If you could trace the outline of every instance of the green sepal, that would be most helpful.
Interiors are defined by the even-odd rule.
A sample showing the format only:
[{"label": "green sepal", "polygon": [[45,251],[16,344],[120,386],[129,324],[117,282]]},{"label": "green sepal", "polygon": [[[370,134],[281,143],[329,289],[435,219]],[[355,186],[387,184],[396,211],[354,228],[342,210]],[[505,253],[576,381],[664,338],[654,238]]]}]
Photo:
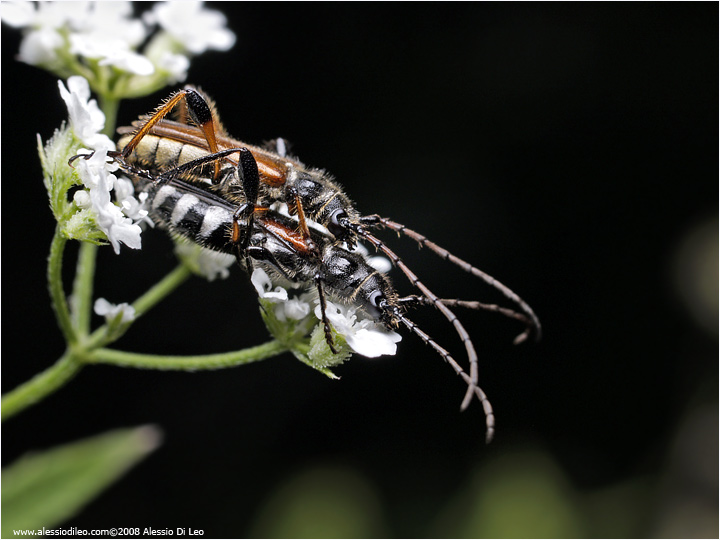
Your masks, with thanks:
[{"label": "green sepal", "polygon": [[348,360],[352,352],[347,343],[344,337],[333,330],[332,335],[335,349],[338,351],[335,355],[331,350],[326,340],[323,323],[319,322],[314,328],[310,338],[310,349],[307,354],[313,365],[316,369],[323,369],[337,366]]},{"label": "green sepal", "polygon": [[271,335],[289,349],[297,359],[316,370],[333,379],[340,378],[332,372],[330,368],[342,364],[350,357],[351,351],[343,337],[333,330],[332,332],[334,344],[339,353],[334,355],[325,339],[324,328],[322,322],[318,322],[312,317],[307,317],[301,321],[293,320],[280,321],[275,315],[276,303],[260,298],[260,310],[263,320]]},{"label": "green sepal", "polygon": [[90,242],[97,245],[103,245],[107,243],[107,237],[97,226],[94,212],[89,209],[82,209],[78,207],[68,193],[74,186],[83,185],[75,169],[67,163],[76,154],[78,149],[82,147],[82,143],[73,135],[72,130],[63,123],[60,129],[56,130],[51,138],[44,145],[39,135],[37,136],[39,156],[43,172],[43,180],[48,194],[50,206],[54,216],[59,225],[59,230],[64,238]]}]

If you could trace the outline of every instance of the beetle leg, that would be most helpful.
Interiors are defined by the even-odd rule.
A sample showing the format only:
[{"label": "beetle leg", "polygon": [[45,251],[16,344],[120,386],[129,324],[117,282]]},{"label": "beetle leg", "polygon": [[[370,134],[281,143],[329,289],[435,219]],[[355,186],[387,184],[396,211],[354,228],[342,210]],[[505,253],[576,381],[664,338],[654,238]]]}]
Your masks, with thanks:
[{"label": "beetle leg", "polygon": [[[188,114],[193,121],[202,131],[212,154],[218,152],[218,145],[216,135],[216,129],[211,110],[207,102],[198,91],[190,87],[186,87],[172,95],[154,111],[150,117],[136,132],[120,154],[123,159],[127,158],[147,134],[151,131],[153,127],[170,113],[181,100],[185,100]],[[215,161],[214,166],[214,180],[218,181],[220,170],[220,161]]]},{"label": "beetle leg", "polygon": [[291,210],[291,213],[296,213],[298,217],[299,229],[307,246],[310,251],[317,252],[318,249],[315,243],[312,239],[300,196],[296,188],[294,187],[288,187],[286,190],[286,199]]},{"label": "beetle leg", "polygon": [[339,354],[335,347],[330,324],[326,312],[327,307],[322,285],[322,276],[318,274],[315,277],[315,281],[318,293],[325,336],[325,340],[333,354]]}]

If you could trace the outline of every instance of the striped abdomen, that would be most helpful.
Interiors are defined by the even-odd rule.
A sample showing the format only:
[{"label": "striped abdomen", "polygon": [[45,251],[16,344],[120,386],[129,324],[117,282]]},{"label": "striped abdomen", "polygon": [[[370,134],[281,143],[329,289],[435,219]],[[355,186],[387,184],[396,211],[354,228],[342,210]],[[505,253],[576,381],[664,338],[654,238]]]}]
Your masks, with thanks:
[{"label": "striped abdomen", "polygon": [[172,233],[183,237],[204,247],[232,254],[231,245],[231,233],[234,209],[223,200],[196,188],[177,183],[160,186],[152,186],[148,189],[149,197],[149,213],[154,222]]},{"label": "striped abdomen", "polygon": [[[148,134],[140,141],[127,158],[127,162],[145,169],[154,174],[159,174],[183,164],[207,155],[208,151],[193,144],[188,144],[164,137]],[[131,135],[125,135],[118,143],[118,147],[121,151],[131,139]]]}]

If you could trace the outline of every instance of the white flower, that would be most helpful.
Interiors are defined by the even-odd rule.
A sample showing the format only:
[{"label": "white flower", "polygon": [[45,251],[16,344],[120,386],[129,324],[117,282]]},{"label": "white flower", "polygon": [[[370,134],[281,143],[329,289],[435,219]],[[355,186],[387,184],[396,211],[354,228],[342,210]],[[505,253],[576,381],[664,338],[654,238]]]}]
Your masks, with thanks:
[{"label": "white flower", "polygon": [[[338,305],[331,302],[326,302],[326,315],[335,330],[344,337],[349,346],[357,353],[367,357],[373,358],[383,355],[395,355],[397,350],[397,344],[402,338],[399,334],[370,319],[358,319],[356,308]],[[319,320],[322,316],[320,305],[315,308],[315,315]]]},{"label": "white flower", "polygon": [[23,29],[24,35],[18,58],[26,63],[39,66],[64,77],[74,74],[81,74],[89,79],[93,90],[110,94],[115,98],[136,97],[148,94],[168,84],[173,84],[186,80],[190,57],[210,49],[227,50],[235,43],[235,34],[226,27],[226,19],[220,12],[203,8],[202,2],[171,2],[155,5],[154,9],[145,13],[143,19],[133,18],[133,2],[126,1],[28,2],[3,2],[1,6],[2,21],[11,26]]},{"label": "white flower", "polygon": [[94,310],[97,315],[105,317],[108,322],[110,322],[116,318],[118,314],[122,313],[121,323],[128,323],[134,321],[136,313],[134,308],[127,303],[122,303],[118,305],[113,304],[102,298],[98,298],[94,304]]},{"label": "white flower", "polygon": [[164,52],[155,65],[161,70],[167,73],[168,77],[168,83],[173,84],[184,81],[187,77],[187,72],[191,63],[188,58],[181,54],[176,54],[169,52]]},{"label": "white flower", "polygon": [[74,33],[97,34],[98,38],[102,36],[112,39],[121,39],[127,48],[135,48],[144,42],[147,36],[147,29],[141,20],[132,18],[133,12],[132,2],[126,1],[102,1],[89,3],[81,17],[71,20],[70,25]]},{"label": "white flower", "polygon": [[102,31],[95,31],[88,33],[70,34],[70,52],[91,59],[98,59],[101,66],[110,65],[126,72],[145,76],[153,74],[155,69],[151,61],[144,56],[132,51],[128,42],[121,37],[112,36]]},{"label": "white flower", "polygon": [[275,312],[276,317],[281,321],[292,320],[301,321],[307,317],[310,313],[311,309],[310,299],[308,297],[311,295],[302,295],[298,297],[289,298],[288,301],[278,305],[278,307]]},{"label": "white flower", "polygon": [[273,290],[272,288],[273,284],[266,272],[260,268],[255,268],[251,276],[251,281],[258,293],[259,297],[274,302],[281,302],[289,300],[287,290],[278,286]]},{"label": "white flower", "polygon": [[120,208],[112,202],[110,193],[117,179],[111,171],[117,168],[116,164],[108,161],[107,148],[97,147],[91,157],[87,159],[78,159],[76,168],[84,185],[89,188],[89,197],[91,206],[95,213],[96,222],[99,229],[104,232],[117,254],[120,250],[120,242],[134,249],[139,249],[141,245],[141,228],[129,218],[125,216]]},{"label": "white flower", "polygon": [[175,251],[177,256],[197,274],[205,278],[209,281],[213,281],[218,278],[225,279],[229,276],[229,268],[235,261],[235,256],[214,251],[189,242],[181,241],[176,243]]},{"label": "white flower", "polygon": [[26,35],[21,43],[18,58],[21,61],[31,65],[53,65],[58,61],[57,49],[63,46],[64,41],[61,35],[52,29],[41,29],[30,32]]},{"label": "white flower", "polygon": [[131,18],[133,9],[131,2],[67,2],[60,1],[39,3],[23,2],[2,2],[3,21],[14,27],[26,28],[27,32],[20,47],[20,60],[32,65],[39,65],[54,69],[62,68],[57,50],[66,46],[65,34],[70,46],[69,53],[100,61],[100,65],[112,65],[122,70],[141,75],[150,75],[155,70],[150,60],[132,51],[147,38],[147,30],[141,21]]},{"label": "white flower", "polygon": [[114,187],[115,199],[120,206],[124,215],[131,219],[138,224],[144,223],[154,228],[154,224],[148,215],[149,213],[146,207],[148,197],[148,193],[140,193],[136,199],[132,181],[124,177],[120,177],[116,179]]},{"label": "white flower", "polygon": [[4,23],[17,28],[28,28],[36,30],[45,29],[58,29],[68,24],[73,24],[82,21],[89,6],[89,2],[78,2],[60,1],[52,2],[2,1],[0,15]]},{"label": "white flower", "polygon": [[0,16],[5,23],[13,27],[17,27],[21,28],[31,25],[35,20],[37,13],[34,4],[26,1],[15,1],[11,2],[7,1],[0,4]]},{"label": "white flower", "polygon": [[139,20],[131,18],[133,13],[132,2],[122,2],[96,2],[91,4],[81,20],[71,22],[72,32],[69,37],[70,52],[86,58],[99,60],[101,66],[110,65],[129,73],[146,76],[154,73],[154,66],[147,58],[133,50],[147,38],[146,26]]},{"label": "white flower", "polygon": [[[395,355],[397,349],[396,345],[402,338],[398,333],[387,329],[384,325],[366,317],[362,311],[354,307],[347,307],[326,301],[326,315],[336,332],[342,335],[352,350],[361,355],[372,358],[384,355]],[[289,319],[300,321],[306,318],[310,312],[311,303],[316,305],[313,312],[317,321],[322,321],[322,314],[319,300],[316,295],[306,292],[297,297],[289,297],[287,290],[279,286],[273,288],[273,283],[265,271],[257,267],[253,272],[251,280],[257,291],[259,296],[276,304],[275,313],[277,319],[284,322]]]},{"label": "white flower", "polygon": [[209,49],[225,51],[230,49],[234,45],[236,38],[234,33],[225,27],[226,19],[224,15],[217,11],[203,8],[200,1],[184,2],[173,1],[175,2],[164,2],[156,4],[151,12],[146,13],[145,20],[149,23],[158,23],[178,44],[191,53],[196,55],[204,52]]},{"label": "white flower", "polygon": [[62,81],[58,81],[58,85],[62,99],[65,101],[68,110],[71,126],[76,136],[84,144],[92,149],[103,147],[109,150],[114,150],[115,146],[111,139],[100,132],[104,127],[105,117],[94,99],[90,99],[90,89],[87,80],[79,76],[73,76],[68,79],[66,88]]},{"label": "white flower", "polygon": [[43,28],[59,28],[67,24],[77,24],[84,19],[88,10],[90,3],[86,1],[66,1],[44,2],[12,1],[2,1],[1,14],[3,22],[13,27],[38,29]]},{"label": "white flower", "polygon": [[[76,137],[94,152],[91,157],[76,159],[75,164],[78,175],[89,192],[87,196],[75,194],[74,199],[80,208],[92,208],[97,226],[107,237],[117,254],[121,243],[136,250],[141,247],[141,228],[133,220],[143,220],[148,215],[141,206],[142,202],[132,198],[132,186],[125,181],[119,182],[114,173],[119,167],[108,156],[108,151],[116,149],[114,143],[105,135],[98,133],[103,127],[105,122],[104,114],[99,109],[95,100],[91,100],[88,82],[84,78],[78,76],[69,78],[67,88],[59,81],[60,93],[68,108],[71,126]],[[110,192],[118,185],[119,190],[116,194],[122,208],[113,203]],[[123,209],[127,211],[128,215],[123,214]]]}]

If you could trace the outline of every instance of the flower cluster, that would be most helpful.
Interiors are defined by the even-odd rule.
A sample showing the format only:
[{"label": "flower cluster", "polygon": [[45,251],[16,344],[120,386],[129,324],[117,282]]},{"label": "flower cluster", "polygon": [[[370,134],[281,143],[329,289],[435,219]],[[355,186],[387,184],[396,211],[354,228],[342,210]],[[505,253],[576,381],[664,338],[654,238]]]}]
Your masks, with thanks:
[{"label": "flower cluster", "polygon": [[[68,238],[97,242],[107,239],[118,254],[121,243],[137,250],[141,245],[139,222],[149,222],[148,213],[142,206],[147,194],[135,198],[132,182],[124,178],[118,178],[114,173],[118,167],[108,156],[108,152],[114,150],[115,146],[111,139],[100,132],[104,128],[105,118],[94,99],[90,99],[90,89],[87,81],[83,77],[75,76],[69,79],[66,87],[61,80],[58,84],[61,96],[68,109],[70,125],[57,131],[55,135],[41,150],[41,159],[53,210],[64,234]],[[76,191],[70,204],[65,194],[79,180],[86,189]],[[74,161],[76,176],[67,165],[68,159],[79,152],[88,156]]]},{"label": "flower cluster", "polygon": [[[325,313],[335,332],[340,335],[351,350],[363,356],[372,358],[384,355],[394,355],[397,348],[396,344],[401,340],[401,336],[372,319],[368,318],[364,312],[351,305],[346,306],[327,301]],[[305,291],[298,293],[275,285],[263,269],[257,267],[251,276],[251,280],[260,298],[273,307],[273,316],[277,321],[294,323],[297,327],[307,327],[306,323],[322,325],[322,315],[319,300],[316,294]],[[324,332],[317,332],[323,337]]]},{"label": "flower cluster", "polygon": [[[148,94],[164,86],[185,80],[191,57],[212,49],[223,51],[230,49],[235,43],[235,34],[225,27],[226,21],[222,13],[204,8],[201,2],[165,2],[157,4],[141,18],[133,18],[133,3],[126,1],[111,2],[63,1],[38,3],[18,1],[2,3],[0,15],[4,23],[24,30],[24,38],[20,47],[19,60],[51,71],[64,78],[74,75],[83,75],[97,93],[112,93],[116,99]],[[112,80],[112,89],[107,86]]]}]

